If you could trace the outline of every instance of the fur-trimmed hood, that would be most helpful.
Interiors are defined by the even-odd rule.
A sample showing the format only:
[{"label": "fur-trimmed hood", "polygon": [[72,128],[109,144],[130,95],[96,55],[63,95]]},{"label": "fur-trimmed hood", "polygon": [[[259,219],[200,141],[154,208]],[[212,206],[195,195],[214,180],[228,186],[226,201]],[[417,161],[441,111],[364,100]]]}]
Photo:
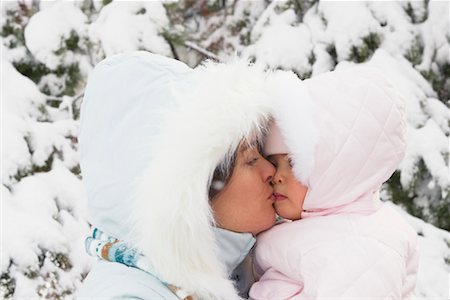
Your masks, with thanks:
[{"label": "fur-trimmed hood", "polygon": [[293,171],[297,178],[309,188],[304,201],[302,218],[320,215],[349,212],[369,214],[377,210],[380,205],[378,191],[382,184],[391,176],[402,160],[406,150],[404,117],[405,111],[404,99],[379,69],[369,65],[361,65],[325,73],[303,81],[297,98],[285,98],[276,105],[274,116],[293,161]]},{"label": "fur-trimmed hood", "polygon": [[218,256],[219,250],[213,232],[213,216],[208,200],[208,186],[215,167],[228,155],[234,152],[243,138],[260,133],[269,120],[275,99],[289,95],[284,91],[296,89],[300,81],[292,73],[280,72],[269,74],[259,67],[238,60],[228,64],[208,63],[194,70],[175,60],[144,52],[137,52],[108,57],[96,67],[90,76],[82,106],[79,138],[83,179],[87,191],[89,215],[89,222],[111,235],[137,246],[151,262],[160,279],[182,288],[196,297],[204,299],[238,299],[233,283],[229,280],[223,263]]}]

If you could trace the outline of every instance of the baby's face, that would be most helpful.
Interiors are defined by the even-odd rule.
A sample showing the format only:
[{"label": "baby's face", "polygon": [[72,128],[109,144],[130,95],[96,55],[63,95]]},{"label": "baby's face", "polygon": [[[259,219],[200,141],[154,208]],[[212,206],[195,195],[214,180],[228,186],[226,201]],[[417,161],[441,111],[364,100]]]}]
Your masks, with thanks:
[{"label": "baby's face", "polygon": [[307,187],[301,184],[293,175],[290,162],[287,154],[276,154],[268,157],[268,159],[276,168],[276,172],[272,180],[274,191],[275,200],[274,205],[276,211],[278,215],[286,219],[293,220],[297,220],[301,218],[301,213],[303,209],[303,204],[307,191]]}]

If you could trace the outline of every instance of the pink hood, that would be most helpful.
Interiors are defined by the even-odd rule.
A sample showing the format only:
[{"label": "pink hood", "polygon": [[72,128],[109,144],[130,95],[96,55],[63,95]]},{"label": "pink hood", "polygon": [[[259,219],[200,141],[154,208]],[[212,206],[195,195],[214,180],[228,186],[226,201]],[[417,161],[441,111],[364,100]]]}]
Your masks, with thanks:
[{"label": "pink hood", "polygon": [[293,161],[293,171],[297,178],[309,187],[304,204],[302,219],[278,225],[258,236],[254,259],[256,273],[263,275],[250,289],[250,298],[255,300],[282,299],[408,299],[413,297],[418,264],[417,237],[415,232],[388,203],[382,204],[378,196],[379,186],[389,178],[401,161],[405,151],[404,101],[380,71],[363,65],[324,74],[302,82],[292,93],[297,96],[279,101],[274,116]]},{"label": "pink hood", "polygon": [[403,158],[406,146],[405,141],[404,100],[379,70],[366,66],[358,66],[326,73],[304,81],[300,85],[298,89],[299,96],[283,102],[279,102],[275,112],[275,118],[294,162],[293,170],[297,178],[309,187],[304,204],[302,218],[307,218],[312,216],[354,212],[362,214],[369,214],[379,209],[380,203],[377,192],[382,184],[391,176]]}]

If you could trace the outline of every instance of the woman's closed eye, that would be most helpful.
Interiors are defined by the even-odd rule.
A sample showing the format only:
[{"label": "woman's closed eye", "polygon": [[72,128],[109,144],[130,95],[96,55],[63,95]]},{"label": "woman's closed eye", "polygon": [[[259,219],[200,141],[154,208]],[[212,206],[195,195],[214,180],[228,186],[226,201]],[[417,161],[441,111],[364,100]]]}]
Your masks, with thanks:
[{"label": "woman's closed eye", "polygon": [[246,164],[251,166],[256,164],[257,160],[258,162],[259,157],[253,157],[249,159],[246,161]]}]

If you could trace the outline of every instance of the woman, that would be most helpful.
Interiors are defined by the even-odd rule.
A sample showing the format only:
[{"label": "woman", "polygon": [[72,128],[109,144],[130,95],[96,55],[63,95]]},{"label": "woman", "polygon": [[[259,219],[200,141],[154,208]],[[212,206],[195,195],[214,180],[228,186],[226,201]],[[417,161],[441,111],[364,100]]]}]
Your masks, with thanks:
[{"label": "woman", "polygon": [[81,167],[88,198],[89,220],[91,224],[115,239],[104,249],[93,249],[98,252],[107,251],[118,241],[124,241],[145,258],[145,263],[133,268],[117,263],[99,261],[92,269],[79,293],[79,297],[162,299],[176,299],[173,289],[200,299],[239,299],[238,293],[245,296],[250,283],[248,264],[244,260],[254,243],[254,235],[271,227],[275,221],[270,180],[274,172],[274,167],[260,155],[258,148],[276,98],[291,97],[290,92],[300,83],[292,73],[278,72],[271,75],[258,68],[239,61],[228,64],[207,64],[194,70],[177,61],[143,52],[110,57],[99,64],[89,78],[81,113],[80,139]]}]

